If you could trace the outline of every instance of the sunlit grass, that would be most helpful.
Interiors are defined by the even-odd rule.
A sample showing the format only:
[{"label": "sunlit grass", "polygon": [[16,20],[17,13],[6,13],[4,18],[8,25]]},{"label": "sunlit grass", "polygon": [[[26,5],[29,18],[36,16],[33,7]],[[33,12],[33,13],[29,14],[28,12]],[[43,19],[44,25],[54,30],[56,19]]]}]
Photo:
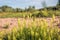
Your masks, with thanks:
[{"label": "sunlit grass", "polygon": [[[48,24],[45,19],[42,19],[37,22],[36,18],[34,18],[32,22],[27,25],[29,26],[26,26],[26,22],[25,19],[23,24],[22,26],[19,18],[18,19],[18,28],[16,28],[14,27],[11,32],[6,34],[7,35],[2,36],[1,40],[60,40],[60,29],[56,26],[52,27],[54,26],[51,26],[55,18],[54,14],[51,21],[51,24],[49,28]],[[1,34],[3,35],[3,33],[0,33]],[[38,25],[37,26],[37,24],[38,24]],[[0,36],[1,36],[1,35],[0,34]]]},{"label": "sunlit grass", "polygon": [[[15,18],[18,18],[18,28],[15,27],[11,30],[11,32],[5,32],[5,31],[0,32],[0,40],[60,40],[60,29],[58,28],[58,26],[53,26],[53,23],[55,18],[55,14],[58,15],[59,13],[58,11],[56,11],[56,14],[55,11],[54,12],[53,11],[47,11],[47,10],[44,10],[44,11],[37,11],[37,12],[30,13],[30,12],[23,12],[23,13],[0,13],[0,18],[9,18],[10,17],[11,18],[15,17]],[[51,16],[53,18],[51,19],[50,26],[48,24],[45,19],[42,18],[42,19],[36,20],[37,19],[36,17],[39,15],[41,17],[42,16],[42,17],[48,17]],[[25,19],[24,20],[22,25],[19,18],[28,18],[28,19],[30,18],[33,19],[31,23],[29,23],[26,25],[26,22]],[[6,27],[7,27],[7,24]],[[53,13],[53,14],[52,13]],[[55,14],[54,13],[55,13]],[[57,13],[58,13],[58,14]],[[54,15],[53,15],[54,14]]]}]

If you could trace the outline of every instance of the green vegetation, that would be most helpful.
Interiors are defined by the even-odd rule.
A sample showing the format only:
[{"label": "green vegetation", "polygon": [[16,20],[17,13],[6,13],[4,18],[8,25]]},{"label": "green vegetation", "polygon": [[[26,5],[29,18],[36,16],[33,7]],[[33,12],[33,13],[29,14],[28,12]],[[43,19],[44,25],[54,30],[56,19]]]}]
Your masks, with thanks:
[{"label": "green vegetation", "polygon": [[[31,24],[30,23],[28,27],[26,26],[26,24],[25,24],[26,22],[24,22],[24,24],[22,26],[20,25],[20,19],[18,19],[18,28],[16,28],[15,27],[11,30],[11,32],[7,33],[4,34],[4,32],[2,32],[0,33],[0,40],[60,40],[60,29],[56,26],[53,27],[52,25],[49,28],[47,22],[43,19],[42,20],[39,20],[39,22],[38,25],[35,25],[36,24],[37,20],[34,19],[33,22]],[[51,24],[53,23],[55,17],[53,16],[52,20],[51,20]],[[3,35],[4,34],[4,35]]]},{"label": "green vegetation", "polygon": [[57,6],[58,5],[60,5],[60,0],[58,0]]},{"label": "green vegetation", "polygon": [[[0,40],[60,40],[60,29],[57,25],[55,26],[52,25],[54,21],[55,17],[56,16],[60,16],[60,8],[59,10],[60,6],[60,0],[58,6],[50,7],[46,7],[46,3],[44,1],[43,4],[44,8],[39,9],[35,9],[35,6],[29,6],[29,7],[24,9],[18,8],[13,8],[9,6],[4,5],[6,6],[1,6],[0,9],[0,18],[12,18],[15,17],[13,18],[18,18],[18,27],[17,28],[15,27],[10,31],[8,32],[4,30],[5,31],[0,31]],[[19,18],[29,18],[33,19],[32,22],[33,23],[28,23],[28,27],[26,24],[26,23],[25,19],[23,25],[20,25],[21,23]],[[52,18],[50,23],[50,27],[48,24],[45,19],[41,19],[40,21],[40,19],[38,20],[35,19],[41,17],[51,17]],[[3,28],[8,29],[9,25],[8,24],[3,27]],[[38,22],[37,23],[37,21],[38,21]]]},{"label": "green vegetation", "polygon": [[49,7],[48,8],[45,2],[42,3],[42,4],[44,8],[38,9],[35,8],[35,6],[29,6],[29,7],[24,9],[18,8],[13,8],[9,6],[5,5],[0,7],[0,18],[6,18],[11,17],[9,18],[13,17],[18,18],[18,17],[23,18],[25,18],[29,16],[30,17],[52,17],[52,15],[59,16],[60,16],[60,4],[59,6],[60,2],[57,2],[59,3],[55,6]]},{"label": "green vegetation", "polygon": [[16,12],[18,13],[10,12],[6,12],[0,13],[0,18],[25,18],[29,16],[30,17],[52,17],[53,13],[55,16],[60,16],[60,11],[58,10],[52,11],[54,10],[43,10],[41,11],[29,12]]}]

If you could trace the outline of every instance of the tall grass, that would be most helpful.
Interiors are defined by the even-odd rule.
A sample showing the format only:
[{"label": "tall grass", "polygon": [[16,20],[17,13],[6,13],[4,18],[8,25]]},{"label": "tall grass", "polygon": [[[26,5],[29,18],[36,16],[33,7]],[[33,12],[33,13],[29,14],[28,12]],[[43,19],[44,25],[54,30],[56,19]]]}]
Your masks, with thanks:
[{"label": "tall grass", "polygon": [[[20,22],[20,19],[18,19],[18,28],[13,28],[12,31],[10,33],[8,33],[3,36],[2,36],[2,38],[0,37],[0,40],[60,40],[60,29],[57,26],[54,26],[54,27],[53,26],[50,26],[49,28],[48,23],[45,21],[45,19],[39,20],[39,22],[36,21],[34,18],[32,23],[31,23],[28,26],[26,26],[26,21],[25,20],[22,26],[20,25],[21,22]],[[54,19],[55,18],[53,14],[53,17],[51,21],[52,24],[52,21],[54,21]],[[1,33],[0,33],[1,34]],[[0,36],[1,36],[1,35]]]}]

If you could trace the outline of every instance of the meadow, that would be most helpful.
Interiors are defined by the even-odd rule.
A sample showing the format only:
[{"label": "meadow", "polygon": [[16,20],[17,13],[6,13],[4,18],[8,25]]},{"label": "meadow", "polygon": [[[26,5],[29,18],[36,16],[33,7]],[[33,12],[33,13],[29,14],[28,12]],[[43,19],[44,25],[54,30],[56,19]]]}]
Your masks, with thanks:
[{"label": "meadow", "polygon": [[[32,9],[30,8],[27,9],[27,11],[26,10],[24,11],[24,10],[23,11],[20,11],[18,10],[16,12],[13,10],[13,11],[9,10],[7,8],[10,8],[11,9],[10,7],[7,7],[7,6],[3,6],[3,8],[6,8],[6,9],[3,9],[3,11],[0,12],[0,18],[17,18],[17,23],[16,24],[18,24],[18,27],[15,26],[13,27],[13,26],[11,30],[8,29],[9,28],[9,25],[8,24],[3,27],[4,30],[2,31],[2,30],[0,31],[0,40],[60,40],[60,10],[58,9],[58,10],[52,10],[52,9],[51,10],[50,9],[48,10],[44,8],[44,10],[37,10],[37,9],[33,9],[34,7],[32,7]],[[57,20],[58,19],[59,21],[56,22],[56,21],[54,21],[55,19]],[[44,20],[48,18],[48,20]],[[46,22],[48,21],[49,23]],[[20,18],[22,18],[22,20]],[[15,21],[13,23],[15,23]],[[58,18],[56,19],[56,18]],[[49,21],[49,20],[51,20]],[[29,9],[29,10],[28,10]],[[32,10],[33,9],[33,10]],[[51,19],[50,18],[51,18]],[[10,20],[9,20],[10,21]],[[23,23],[22,23],[23,22]]]},{"label": "meadow", "polygon": [[28,12],[0,12],[0,18],[28,18],[28,17],[32,18],[36,17],[34,18],[39,18],[42,17],[40,18],[45,17],[49,18],[48,17],[50,18],[51,16],[51,19],[53,15],[58,16],[60,16],[60,10],[49,10],[45,9],[40,11],[38,10],[36,10],[32,12],[26,11]]},{"label": "meadow", "polygon": [[[60,28],[58,26],[54,26],[52,25],[55,19],[55,16],[53,15],[53,16],[50,22],[50,27],[46,21],[46,20],[42,18],[38,20],[36,20],[36,18],[32,18],[33,20],[30,23],[28,23],[28,25],[26,25],[26,21],[25,20],[23,21],[23,25],[19,18],[18,18],[17,22],[18,21],[18,27],[17,28],[16,27],[13,27],[13,29],[10,32],[5,30],[5,31],[2,31],[0,32],[0,40],[60,40]],[[30,19],[30,18],[29,18]],[[22,25],[21,25],[22,24]]]}]

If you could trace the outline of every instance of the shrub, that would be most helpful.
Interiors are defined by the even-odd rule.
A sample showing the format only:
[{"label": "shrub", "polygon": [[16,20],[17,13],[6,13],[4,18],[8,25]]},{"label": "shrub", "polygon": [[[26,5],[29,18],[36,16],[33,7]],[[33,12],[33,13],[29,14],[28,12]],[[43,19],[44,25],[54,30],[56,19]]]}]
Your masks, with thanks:
[{"label": "shrub", "polygon": [[2,27],[5,29],[6,29],[10,26],[7,24]]}]

